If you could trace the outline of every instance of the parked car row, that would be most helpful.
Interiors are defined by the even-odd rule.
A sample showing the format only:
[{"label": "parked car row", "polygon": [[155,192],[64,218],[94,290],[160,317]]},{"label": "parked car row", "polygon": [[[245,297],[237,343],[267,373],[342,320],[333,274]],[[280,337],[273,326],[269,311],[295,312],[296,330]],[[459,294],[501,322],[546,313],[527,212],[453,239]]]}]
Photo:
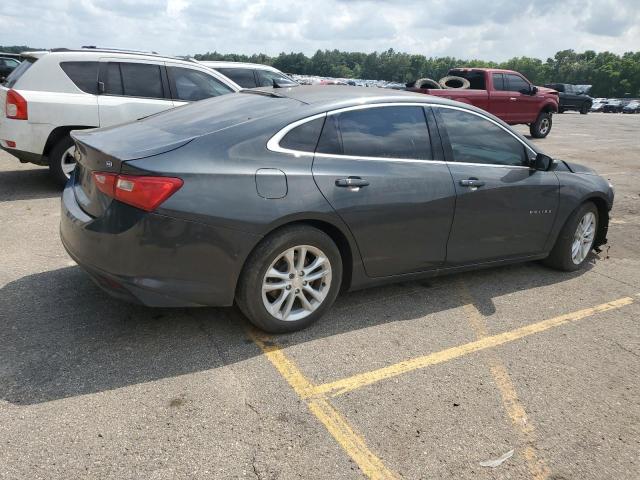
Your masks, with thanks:
[{"label": "parked car row", "polygon": [[244,64],[230,65],[218,62],[199,62],[147,53],[108,49],[85,48],[77,50],[60,49],[23,53],[24,61],[11,73],[0,88],[0,147],[22,161],[49,166],[52,177],[62,184],[66,183],[75,166],[74,143],[70,135],[72,130],[109,126],[131,121],[191,102],[258,86],[288,86],[296,83],[274,68],[262,65]]},{"label": "parked car row", "polygon": [[635,99],[627,100],[612,98],[596,98],[591,109],[592,112],[617,113],[640,113],[640,100]]}]

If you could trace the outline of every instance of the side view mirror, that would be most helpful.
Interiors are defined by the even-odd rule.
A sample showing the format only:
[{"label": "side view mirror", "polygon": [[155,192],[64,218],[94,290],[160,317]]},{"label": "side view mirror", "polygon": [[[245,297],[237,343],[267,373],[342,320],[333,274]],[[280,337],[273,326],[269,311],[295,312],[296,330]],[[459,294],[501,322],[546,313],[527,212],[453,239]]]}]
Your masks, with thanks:
[{"label": "side view mirror", "polygon": [[531,163],[530,166],[536,170],[543,171],[548,171],[553,163],[553,159],[550,157],[542,153],[538,153],[535,158]]},{"label": "side view mirror", "polygon": [[538,90],[538,88],[539,87],[531,85],[533,86],[530,86],[530,95],[534,95],[537,94]]}]

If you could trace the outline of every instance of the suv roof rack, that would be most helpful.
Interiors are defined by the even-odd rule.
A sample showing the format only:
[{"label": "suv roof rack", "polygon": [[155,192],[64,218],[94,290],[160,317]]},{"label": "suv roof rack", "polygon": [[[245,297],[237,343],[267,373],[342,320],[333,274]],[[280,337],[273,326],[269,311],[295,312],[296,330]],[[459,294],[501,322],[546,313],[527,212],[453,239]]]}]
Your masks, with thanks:
[{"label": "suv roof rack", "polygon": [[53,52],[84,52],[88,51],[103,52],[107,52],[124,53],[142,55],[151,55],[163,57],[168,58],[173,58],[182,59],[178,57],[173,57],[169,55],[161,55],[154,51],[143,51],[127,49],[110,48],[91,46],[83,46],[79,49],[69,48],[54,48],[48,51]]}]

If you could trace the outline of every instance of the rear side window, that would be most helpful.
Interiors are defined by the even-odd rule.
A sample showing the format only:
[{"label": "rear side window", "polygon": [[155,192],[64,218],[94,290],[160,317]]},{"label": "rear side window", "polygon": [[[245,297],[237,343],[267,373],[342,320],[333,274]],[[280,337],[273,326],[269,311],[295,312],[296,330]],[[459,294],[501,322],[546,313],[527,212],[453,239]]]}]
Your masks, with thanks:
[{"label": "rear side window", "polygon": [[522,77],[517,75],[507,74],[505,76],[505,81],[508,82],[508,90],[510,91],[519,92],[524,90],[528,91],[530,87],[529,83],[525,81]]},{"label": "rear side window", "polygon": [[24,61],[21,62],[19,66],[14,69],[5,81],[4,85],[8,88],[12,88],[23,74],[38,60],[34,58],[27,57]]},{"label": "rear side window", "polygon": [[504,79],[502,74],[492,74],[492,78],[494,87],[494,90],[501,91],[507,90],[506,89],[504,83]]},{"label": "rear side window", "polygon": [[305,123],[289,131],[282,139],[279,144],[283,148],[300,151],[309,152],[313,152],[315,151],[325,118],[323,117]]},{"label": "rear side window", "polygon": [[232,92],[232,89],[210,75],[193,69],[177,67],[167,67],[174,89],[174,98],[186,101],[196,101]]},{"label": "rear side window", "polygon": [[448,75],[458,76],[467,79],[470,83],[470,89],[486,90],[485,73],[482,71],[471,71],[451,70]]},{"label": "rear side window", "polygon": [[363,157],[373,157],[415,159],[432,159],[430,140],[423,108],[418,106],[394,106],[392,107],[380,107],[349,111],[328,116],[318,148],[318,152]]},{"label": "rear side window", "polygon": [[216,70],[232,80],[237,84],[244,88],[255,88],[257,86],[253,70],[244,68],[218,68]]},{"label": "rear side window", "polygon": [[61,62],[60,67],[79,89],[86,93],[94,94],[98,94],[98,62],[85,62],[79,61],[77,62]]},{"label": "rear side window", "polygon": [[106,71],[105,88],[105,93],[111,95],[123,95],[122,81],[119,63],[108,63]]},{"label": "rear side window", "polygon": [[152,64],[134,63],[126,63],[122,62],[120,66],[124,95],[129,96],[149,98],[165,98],[162,82],[162,76],[161,66]]},{"label": "rear side window", "polygon": [[458,110],[443,108],[439,108],[440,116],[444,123],[451,147],[454,159],[457,162],[520,166],[525,165],[525,147],[521,142],[497,125],[477,115]]}]

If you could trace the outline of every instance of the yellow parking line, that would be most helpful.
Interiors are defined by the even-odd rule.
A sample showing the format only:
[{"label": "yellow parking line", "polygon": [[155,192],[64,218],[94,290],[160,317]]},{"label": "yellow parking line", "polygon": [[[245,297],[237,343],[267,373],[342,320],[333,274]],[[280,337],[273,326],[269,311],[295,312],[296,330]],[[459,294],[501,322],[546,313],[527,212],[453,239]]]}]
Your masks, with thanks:
[{"label": "yellow parking line", "polygon": [[247,332],[249,336],[253,341],[263,352],[267,358],[300,397],[304,399],[310,411],[325,427],[337,442],[368,478],[376,480],[397,479],[396,475],[386,467],[382,461],[372,452],[368,448],[362,437],[356,433],[346,420],[330,403],[326,398],[319,396],[308,398],[310,393],[315,387],[302,373],[291,359],[287,357],[280,347],[270,341],[269,337],[256,330],[252,329]]},{"label": "yellow parking line", "polygon": [[320,395],[337,396],[362,387],[415,370],[441,363],[475,352],[491,348],[523,338],[568,323],[573,322],[604,312],[617,309],[633,303],[634,299],[630,297],[624,297],[616,300],[532,324],[510,331],[495,335],[485,337],[463,345],[450,348],[427,355],[400,362],[389,366],[312,387],[303,391],[307,397]]},{"label": "yellow parking line", "polygon": [[[503,405],[515,429],[524,441],[522,453],[532,478],[536,480],[544,480],[549,477],[550,471],[543,459],[538,456],[535,446],[536,436],[534,426],[528,418],[524,406],[519,399],[514,385],[506,368],[497,355],[494,350],[488,350],[486,359],[493,379],[500,393]],[[469,321],[479,340],[488,337],[488,332],[485,320],[478,310],[474,305],[473,297],[464,283],[460,280],[460,291],[463,301],[468,302],[464,307]]]}]

